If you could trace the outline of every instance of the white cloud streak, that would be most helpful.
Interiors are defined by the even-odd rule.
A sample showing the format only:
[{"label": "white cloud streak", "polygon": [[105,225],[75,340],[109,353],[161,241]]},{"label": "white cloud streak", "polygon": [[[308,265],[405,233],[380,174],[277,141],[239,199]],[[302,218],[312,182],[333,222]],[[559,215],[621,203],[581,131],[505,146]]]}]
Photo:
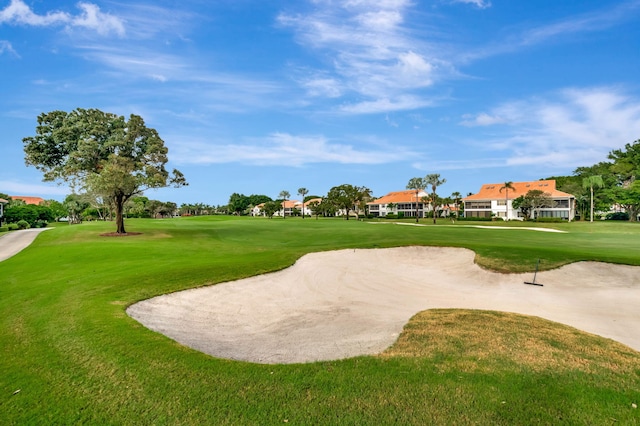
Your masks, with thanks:
[{"label": "white cloud streak", "polygon": [[610,9],[604,9],[569,17],[550,24],[546,24],[531,28],[505,38],[498,43],[479,49],[472,53],[463,56],[463,60],[472,61],[481,58],[518,51],[524,47],[537,45],[549,42],[557,42],[569,36],[606,30],[637,17],[640,10],[640,0],[632,0],[621,3]]},{"label": "white cloud streak", "polygon": [[20,182],[5,180],[0,180],[0,188],[2,188],[3,192],[13,195],[19,195],[28,196],[32,195],[39,196],[60,196],[69,194],[70,190],[68,186],[52,186],[33,184],[28,184]]},{"label": "white cloud streak", "polygon": [[113,33],[119,36],[125,36],[125,31],[124,22],[119,18],[107,13],[103,13],[97,5],[90,3],[81,2],[76,5],[82,12],[77,15],[72,15],[66,12],[60,11],[50,11],[45,14],[37,14],[22,0],[11,0],[10,4],[0,11],[0,24],[4,23],[17,25],[36,26],[43,27],[64,25],[68,28],[82,28],[91,29],[101,35],[106,35]]},{"label": "white cloud streak", "polygon": [[12,45],[9,41],[4,40],[0,40],[0,55],[5,53],[9,53],[17,57],[19,57],[18,53],[15,51]]},{"label": "white cloud streak", "polygon": [[207,164],[238,163],[245,165],[301,167],[306,164],[323,163],[348,164],[382,164],[405,160],[412,154],[402,149],[388,147],[380,147],[368,150],[357,148],[350,144],[332,142],[323,136],[315,135],[293,135],[286,133],[274,133],[261,140],[238,144],[219,144],[203,142],[189,142],[175,143],[172,149],[172,157],[177,163],[206,165]]},{"label": "white cloud streak", "polygon": [[475,6],[481,9],[485,9],[491,7],[491,2],[487,0],[453,0],[452,3],[457,3],[470,4]]},{"label": "white cloud streak", "polygon": [[505,136],[501,138],[494,138],[489,145],[490,150],[507,153],[506,164],[514,166],[554,166],[575,167],[593,164],[606,160],[608,153],[638,139],[640,132],[640,100],[625,94],[621,89],[606,87],[574,88],[563,90],[554,96],[506,103],[490,111],[466,117],[461,124],[490,127],[494,131],[504,132]]}]

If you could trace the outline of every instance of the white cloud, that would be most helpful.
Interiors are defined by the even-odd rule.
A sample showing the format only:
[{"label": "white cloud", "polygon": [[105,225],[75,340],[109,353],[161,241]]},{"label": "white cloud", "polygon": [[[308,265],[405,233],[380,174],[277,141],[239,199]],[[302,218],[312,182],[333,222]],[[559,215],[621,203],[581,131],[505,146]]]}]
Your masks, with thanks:
[{"label": "white cloud", "polygon": [[619,3],[613,7],[600,9],[596,11],[568,17],[559,21],[530,28],[510,36],[504,37],[497,43],[485,47],[463,56],[464,60],[470,61],[491,56],[519,51],[524,47],[550,42],[557,42],[570,36],[606,30],[626,21],[637,18],[640,7],[640,0],[632,0]]},{"label": "white cloud", "polygon": [[106,35],[112,32],[120,36],[125,36],[125,28],[122,20],[112,15],[103,13],[98,6],[90,3],[82,3],[82,2],[77,5],[84,12],[80,15],[75,17],[71,20],[71,25],[74,26],[87,28],[95,30],[99,35]]},{"label": "white cloud", "polygon": [[341,82],[335,78],[324,74],[319,73],[306,78],[300,78],[299,82],[305,89],[308,95],[314,97],[319,97],[336,98],[342,96],[343,90]]},{"label": "white cloud", "polygon": [[351,114],[369,114],[408,110],[412,110],[430,106],[432,105],[431,101],[409,95],[403,95],[393,99],[385,98],[381,98],[370,101],[365,101],[352,104],[343,104],[340,108],[340,112]]},{"label": "white cloud", "polygon": [[32,184],[14,181],[8,181],[0,181],[0,187],[4,193],[11,195],[34,196],[42,196],[40,197],[67,195],[71,192],[70,188],[63,186],[50,186],[39,184]]},{"label": "white cloud", "polygon": [[505,119],[497,115],[492,115],[485,113],[480,113],[474,116],[467,114],[463,116],[463,120],[460,124],[470,127],[481,126],[487,126],[506,122]]},{"label": "white cloud", "polygon": [[19,56],[15,50],[13,48],[12,44],[8,41],[4,40],[0,40],[0,55],[5,53],[6,52],[18,57]]},{"label": "white cloud", "polygon": [[33,12],[30,7],[21,0],[11,0],[10,4],[4,9],[0,11],[0,23],[11,23],[35,26],[46,26],[69,22],[70,17],[67,13],[58,11],[54,12],[49,12],[45,15],[39,15]]},{"label": "white cloud", "polygon": [[638,139],[640,132],[640,99],[632,97],[619,88],[598,87],[594,88],[566,89],[546,97],[513,102],[502,105],[489,112],[477,114],[473,120],[466,120],[478,125],[491,126],[493,134],[500,132],[506,136],[491,139],[488,149],[507,153],[507,165],[563,166],[568,167],[588,166],[606,160],[608,153]]},{"label": "white cloud", "polygon": [[[423,96],[416,92],[432,86],[440,74],[452,72],[450,64],[436,57],[424,34],[413,36],[411,25],[406,22],[411,13],[413,4],[409,1],[393,0],[375,2],[360,0],[315,0],[313,12],[305,14],[281,14],[277,20],[283,26],[293,28],[300,43],[306,47],[320,53],[326,58],[327,66],[321,71],[311,72],[312,77],[300,82],[305,88],[314,87],[321,83],[332,83],[320,86],[332,90],[313,90],[308,92],[313,96],[344,97],[352,96],[358,98],[357,107],[340,107],[339,111],[351,113],[378,111],[386,112],[402,108],[408,109],[429,103],[428,101],[406,102],[405,98]],[[314,77],[319,74],[326,77],[319,82]],[[383,105],[387,105],[392,108],[386,111]]]},{"label": "white cloud", "polygon": [[453,3],[458,3],[471,4],[481,9],[483,9],[491,7],[491,2],[487,0],[453,0]]},{"label": "white cloud", "polygon": [[199,141],[178,143],[171,149],[172,159],[178,163],[187,164],[201,164],[240,163],[246,165],[274,165],[296,167],[314,163],[361,164],[384,164],[405,159],[412,154],[402,149],[385,146],[378,146],[371,149],[356,148],[352,144],[332,142],[323,136],[315,135],[293,135],[286,133],[274,133],[263,139],[240,144],[218,144]]},{"label": "white cloud", "polygon": [[35,13],[23,0],[11,0],[10,4],[0,11],[0,23],[6,23],[19,25],[38,26],[48,26],[65,25],[70,28],[78,27],[91,29],[102,35],[106,35],[113,32],[120,36],[125,34],[124,24],[121,19],[107,13],[103,13],[97,5],[90,3],[79,2],[77,6],[82,10],[81,14],[74,16],[66,12],[60,11],[50,11],[43,15]]}]

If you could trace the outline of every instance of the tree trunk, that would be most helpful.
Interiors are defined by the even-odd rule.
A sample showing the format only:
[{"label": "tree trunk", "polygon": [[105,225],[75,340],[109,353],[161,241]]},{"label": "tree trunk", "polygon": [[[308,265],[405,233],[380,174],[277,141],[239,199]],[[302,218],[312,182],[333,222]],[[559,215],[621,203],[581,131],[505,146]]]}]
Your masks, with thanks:
[{"label": "tree trunk", "polygon": [[505,207],[506,211],[505,216],[505,221],[508,221],[509,219],[508,212],[509,214],[508,203],[508,188],[505,188]]},{"label": "tree trunk", "polygon": [[116,215],[116,219],[117,233],[120,234],[127,234],[124,226],[124,218],[123,214],[124,198],[122,195],[117,195],[115,198]]},{"label": "tree trunk", "polygon": [[593,222],[594,209],[593,194],[593,185],[591,185],[590,190],[591,197],[590,204],[590,222]]}]

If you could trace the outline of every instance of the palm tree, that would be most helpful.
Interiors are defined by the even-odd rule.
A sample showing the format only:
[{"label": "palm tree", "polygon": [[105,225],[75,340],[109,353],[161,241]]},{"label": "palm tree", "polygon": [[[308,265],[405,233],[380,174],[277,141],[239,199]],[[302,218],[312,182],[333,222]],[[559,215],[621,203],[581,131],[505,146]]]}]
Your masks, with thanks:
[{"label": "palm tree", "polygon": [[590,188],[590,222],[593,222],[594,210],[594,186],[600,188],[604,186],[604,183],[601,175],[596,175],[584,178],[582,184],[583,188]]},{"label": "palm tree", "polygon": [[286,202],[289,198],[290,197],[290,193],[286,190],[284,190],[279,193],[279,198],[283,200],[283,219],[285,219],[286,213]]},{"label": "palm tree", "polygon": [[433,223],[436,224],[436,219],[435,206],[437,198],[436,190],[438,186],[440,186],[446,183],[446,179],[440,179],[440,174],[428,174],[424,179],[425,183],[431,186],[432,192],[432,196],[431,198],[433,202],[434,212],[433,219]]},{"label": "palm tree", "polygon": [[394,207],[395,207],[395,204],[393,202],[386,204],[386,208],[388,212],[392,212]]},{"label": "palm tree", "polygon": [[454,204],[456,208],[456,218],[459,219],[459,201],[461,198],[461,193],[457,191],[456,191],[451,194],[451,198],[454,200]]},{"label": "palm tree", "polygon": [[505,220],[509,221],[508,200],[508,193],[509,189],[513,190],[514,192],[516,191],[512,181],[508,181],[504,183],[504,185],[500,188],[499,192],[501,193],[504,188],[505,192],[505,205],[506,211],[505,216]]},{"label": "palm tree", "polygon": [[302,197],[302,218],[304,219],[305,215],[305,211],[304,205],[305,207],[305,201],[304,199],[305,197],[309,192],[306,188],[302,187],[300,188],[299,188],[297,193]]},{"label": "palm tree", "polygon": [[415,190],[416,223],[420,222],[419,221],[418,202],[418,196],[419,192],[425,188],[426,184],[424,178],[414,177],[407,183],[406,189]]}]

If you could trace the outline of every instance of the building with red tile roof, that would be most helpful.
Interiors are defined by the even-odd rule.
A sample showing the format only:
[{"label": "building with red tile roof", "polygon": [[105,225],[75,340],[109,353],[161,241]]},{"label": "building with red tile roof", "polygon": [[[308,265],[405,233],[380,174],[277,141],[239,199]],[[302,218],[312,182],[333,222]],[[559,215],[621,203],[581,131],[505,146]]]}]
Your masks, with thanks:
[{"label": "building with red tile roof", "polygon": [[429,198],[429,195],[423,190],[419,191],[416,198],[416,190],[404,190],[389,193],[382,197],[372,202],[367,203],[369,213],[375,217],[383,217],[389,214],[396,214],[401,213],[406,217],[416,217],[416,213],[420,217],[425,217],[425,211],[430,211],[431,207],[429,202],[425,202],[425,198]]},{"label": "building with red tile roof", "polygon": [[9,196],[14,200],[21,200],[23,201],[27,204],[34,205],[39,205],[44,203],[45,201],[44,199],[40,197],[26,196]]},{"label": "building with red tile roof", "polygon": [[465,217],[497,217],[507,220],[515,219],[522,220],[524,215],[520,209],[513,209],[513,200],[521,196],[525,196],[530,190],[541,190],[553,200],[553,206],[540,209],[534,212],[535,217],[555,217],[573,221],[575,214],[575,197],[571,194],[556,190],[556,180],[541,180],[528,182],[511,182],[512,189],[506,189],[504,183],[488,184],[482,185],[479,192],[463,198]]},{"label": "building with red tile roof", "polygon": [[[298,200],[287,200],[282,203],[282,208],[273,215],[282,217],[283,215],[290,216],[294,214],[296,210],[300,213],[303,212],[307,216],[311,216],[312,212],[310,206],[311,202],[321,202],[323,198],[314,198],[308,200],[304,203]],[[262,203],[255,206],[251,211],[251,216],[264,216],[263,208],[265,203]]]}]

